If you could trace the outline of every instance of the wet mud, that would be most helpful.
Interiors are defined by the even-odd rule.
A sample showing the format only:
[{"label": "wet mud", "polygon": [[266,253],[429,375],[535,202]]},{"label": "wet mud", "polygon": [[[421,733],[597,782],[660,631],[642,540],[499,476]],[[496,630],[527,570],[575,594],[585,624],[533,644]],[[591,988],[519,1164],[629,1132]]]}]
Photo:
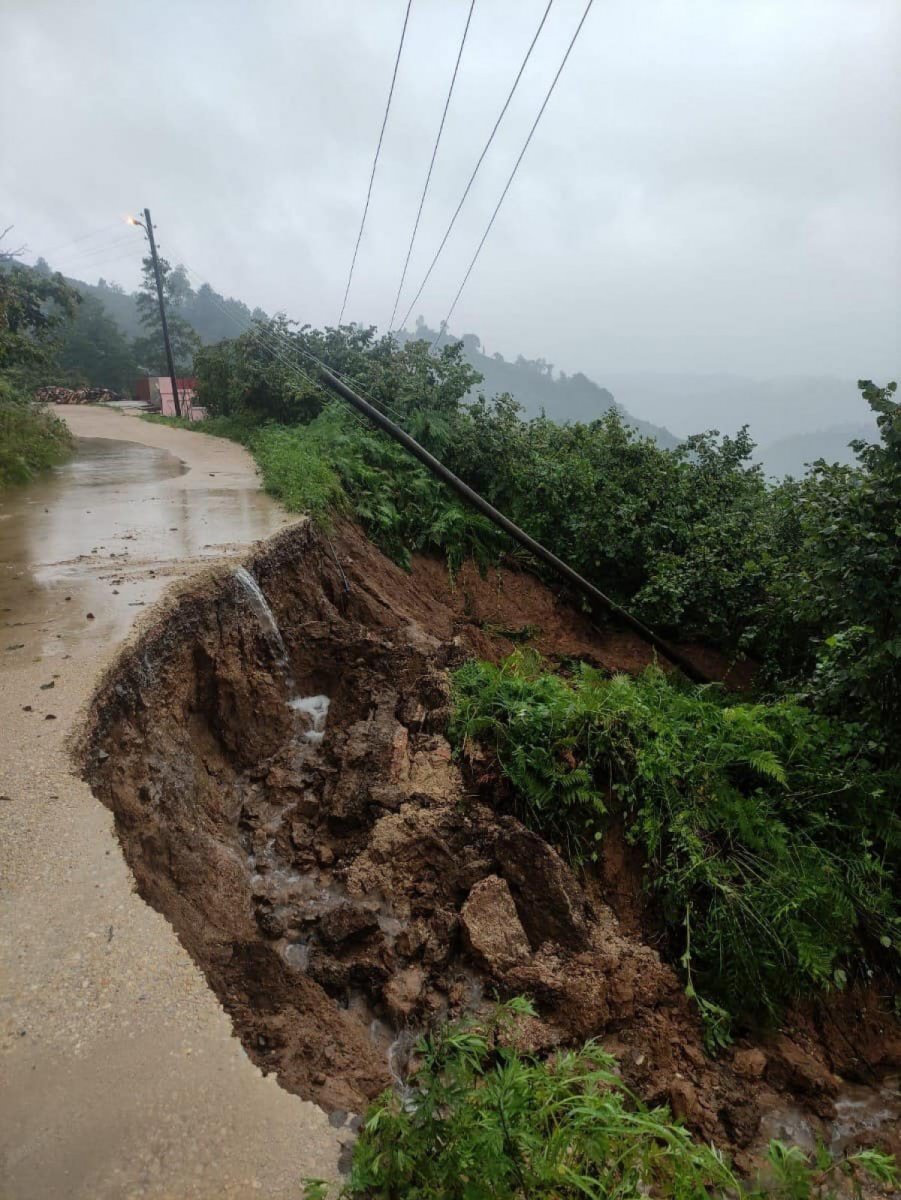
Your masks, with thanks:
[{"label": "wet mud", "polygon": [[805,1014],[760,1044],[742,1043],[715,1060],[705,1054],[700,1027],[673,969],[655,951],[641,911],[640,864],[614,831],[598,876],[580,880],[555,851],[459,771],[446,740],[450,669],[472,653],[497,659],[524,638],[552,657],[579,655],[611,668],[638,669],[652,658],[646,647],[614,628],[600,631],[530,576],[511,571],[467,576],[452,587],[435,563],[421,562],[405,575],[349,525],[324,536],[305,523],[274,537],[239,572],[214,575],[182,592],[123,655],[96,695],[78,752],[94,792],[114,812],[118,834],[141,896],[167,917],[220,999],[249,1055],[285,1087],[339,1115],[359,1111],[388,1084],[403,1085],[416,1032],[464,1011],[477,1011],[496,995],[529,994],[540,1014],[519,1029],[523,1045],[539,1052],[598,1036],[617,1057],[624,1077],[646,1100],[667,1102],[696,1132],[747,1157],[766,1131],[766,1114],[797,1113],[827,1139],[859,1136],[849,1105],[864,1104],[874,1139],[898,1134],[888,1079],[901,1063],[901,1036],[876,997],[845,996],[841,1038],[816,1013]]}]

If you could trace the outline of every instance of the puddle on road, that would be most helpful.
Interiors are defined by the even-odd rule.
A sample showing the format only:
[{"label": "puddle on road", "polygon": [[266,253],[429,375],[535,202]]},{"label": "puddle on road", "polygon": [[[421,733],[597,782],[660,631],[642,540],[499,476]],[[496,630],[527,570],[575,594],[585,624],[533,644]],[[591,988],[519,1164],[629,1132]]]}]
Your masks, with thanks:
[{"label": "puddle on road", "polygon": [[[73,457],[30,485],[8,491],[0,506],[0,671],[20,657],[51,656],[63,652],[68,643],[86,637],[103,642],[123,636],[142,607],[154,602],[172,576],[182,574],[185,560],[217,556],[269,535],[285,521],[278,507],[253,484],[245,488],[223,488],[213,475],[209,487],[198,486],[196,474],[185,487],[190,468],[171,452],[131,442],[79,437]],[[5,646],[22,644],[22,650],[5,652]]]}]

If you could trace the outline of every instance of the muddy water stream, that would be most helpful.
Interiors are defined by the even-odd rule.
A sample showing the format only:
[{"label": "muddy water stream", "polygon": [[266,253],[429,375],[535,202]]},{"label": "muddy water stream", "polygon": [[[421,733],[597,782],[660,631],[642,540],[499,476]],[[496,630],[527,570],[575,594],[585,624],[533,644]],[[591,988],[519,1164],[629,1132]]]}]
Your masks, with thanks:
[{"label": "muddy water stream", "polygon": [[192,563],[232,553],[278,528],[285,518],[270,499],[254,488],[217,487],[215,474],[204,473],[204,482],[172,453],[132,442],[98,438],[77,438],[74,456],[34,483],[6,492],[0,504],[0,656],[11,645],[28,654],[57,655],[72,638],[117,639],[127,631],[141,608],[156,599],[171,578],[185,573]]}]

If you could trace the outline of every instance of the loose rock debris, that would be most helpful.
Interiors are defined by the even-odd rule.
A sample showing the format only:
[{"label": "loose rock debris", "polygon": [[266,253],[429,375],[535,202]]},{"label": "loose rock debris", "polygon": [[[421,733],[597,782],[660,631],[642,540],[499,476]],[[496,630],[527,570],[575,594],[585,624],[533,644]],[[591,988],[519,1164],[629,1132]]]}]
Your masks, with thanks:
[{"label": "loose rock debris", "polygon": [[[125,651],[97,694],[80,749],[85,776],[114,813],[119,837],[142,896],[168,918],[227,1010],[249,1056],[285,1087],[331,1111],[359,1112],[380,1091],[401,1078],[409,1062],[412,1033],[465,1011],[479,1011],[494,995],[529,994],[540,1015],[522,1023],[523,1045],[538,1052],[599,1037],[618,1058],[624,1078],[648,1101],[666,1101],[699,1134],[740,1153],[758,1138],[764,1111],[792,1102],[818,1121],[834,1118],[839,1075],[884,1074],[901,1063],[901,1037],[873,997],[852,993],[843,1001],[842,1036],[809,1014],[798,1014],[778,1038],[741,1045],[717,1060],[706,1054],[698,1021],[674,970],[643,937],[633,910],[614,910],[629,863],[620,855],[607,896],[604,876],[580,880],[551,847],[500,806],[467,785],[443,736],[449,711],[449,669],[472,653],[497,657],[513,647],[487,631],[491,622],[464,614],[489,605],[491,587],[503,598],[505,628],[532,627],[535,581],[509,570],[485,581],[479,604],[453,604],[429,585],[432,567],[408,575],[389,563],[350,525],[332,531],[334,550],[305,522],[273,538],[247,564],[270,606],[285,646],[277,646],[234,575],[209,578],[181,594],[163,616]],[[617,657],[617,640],[632,636],[599,632],[543,589],[541,603],[565,628],[568,655],[575,636],[588,656],[607,666]],[[302,698],[329,699],[323,737],[308,737],[312,720]],[[651,659],[640,643],[621,641],[622,658],[631,667]],[[553,639],[544,628],[543,653],[553,653]]]}]

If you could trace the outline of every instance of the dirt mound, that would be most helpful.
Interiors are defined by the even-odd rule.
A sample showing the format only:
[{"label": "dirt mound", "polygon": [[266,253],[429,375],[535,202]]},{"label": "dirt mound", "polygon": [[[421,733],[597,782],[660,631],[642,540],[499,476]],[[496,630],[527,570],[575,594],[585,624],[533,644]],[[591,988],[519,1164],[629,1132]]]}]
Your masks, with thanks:
[{"label": "dirt mound", "polygon": [[[248,564],[251,576],[227,575],[187,591],[123,657],[100,689],[81,749],[86,775],[111,811],[141,895],[166,916],[213,986],[251,1057],[288,1088],[332,1110],[356,1111],[406,1069],[412,1030],[481,1005],[493,994],[529,993],[540,1012],[522,1034],[535,1049],[602,1036],[618,1055],[624,1075],[650,1099],[665,1099],[703,1136],[740,1147],[754,1142],[763,1109],[784,1093],[802,1098],[828,1119],[836,1089],[822,1038],[800,1063],[790,1040],[723,1062],[707,1058],[699,1027],[673,971],[642,938],[632,899],[622,924],[607,899],[603,878],[586,889],[548,843],[467,790],[443,734],[448,713],[448,668],[471,652],[497,657],[512,646],[510,625],[496,628],[460,596],[422,562],[408,576],[390,564],[352,527],[342,527],[328,540],[303,523],[276,537]],[[616,631],[599,632],[530,578],[509,571],[494,578],[506,620],[534,627],[528,635],[546,654],[585,654],[611,667],[643,664],[615,660]],[[611,870],[619,885],[629,870],[621,853]]]}]

